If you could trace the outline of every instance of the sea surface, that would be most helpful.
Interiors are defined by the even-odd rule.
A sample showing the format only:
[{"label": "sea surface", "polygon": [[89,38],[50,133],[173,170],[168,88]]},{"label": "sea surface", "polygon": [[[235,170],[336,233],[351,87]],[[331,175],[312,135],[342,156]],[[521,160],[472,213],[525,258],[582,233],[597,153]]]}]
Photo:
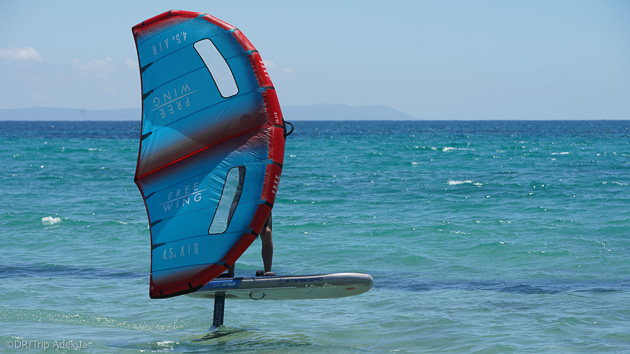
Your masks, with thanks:
[{"label": "sea surface", "polygon": [[[226,301],[225,326],[211,332],[213,301],[182,296],[163,300],[149,300],[150,237],[142,198],[133,181],[139,138],[140,122],[2,122],[0,129],[0,351],[15,352],[51,350],[122,353],[147,352],[332,353],[410,352],[415,353],[630,353],[630,121],[400,121],[294,122],[295,131],[287,140],[284,170],[274,211],[274,271],[279,274],[309,274],[352,271],[373,274],[374,289],[360,296],[331,300],[276,301]],[[237,275],[253,275],[262,265],[259,240],[237,262]]]}]

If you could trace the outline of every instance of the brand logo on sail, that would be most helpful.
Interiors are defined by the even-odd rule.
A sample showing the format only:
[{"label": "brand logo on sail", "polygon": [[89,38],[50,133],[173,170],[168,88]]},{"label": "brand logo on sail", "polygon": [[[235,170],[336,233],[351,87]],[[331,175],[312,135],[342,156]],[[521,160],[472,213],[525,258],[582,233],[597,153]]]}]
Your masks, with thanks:
[{"label": "brand logo on sail", "polygon": [[191,106],[190,97],[188,97],[199,90],[193,91],[187,83],[183,83],[180,87],[174,87],[161,93],[157,93],[152,99],[153,111],[157,110],[161,118],[165,118],[185,109]]},{"label": "brand logo on sail", "polygon": [[169,192],[168,197],[166,202],[159,204],[160,206],[164,208],[164,212],[168,212],[170,211],[179,209],[190,205],[191,201],[196,203],[202,201],[202,193],[207,189],[200,190],[198,189],[199,185],[199,182],[195,182],[187,185],[181,188],[178,188]]}]

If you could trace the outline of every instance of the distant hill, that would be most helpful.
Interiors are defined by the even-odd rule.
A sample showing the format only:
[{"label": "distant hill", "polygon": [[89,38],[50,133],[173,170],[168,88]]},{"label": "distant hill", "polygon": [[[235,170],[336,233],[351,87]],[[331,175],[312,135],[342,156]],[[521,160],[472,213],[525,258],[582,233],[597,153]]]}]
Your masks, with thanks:
[{"label": "distant hill", "polygon": [[289,121],[294,120],[417,120],[417,118],[406,114],[390,107],[381,105],[363,106],[352,106],[341,104],[318,104],[316,105],[294,106],[287,106],[282,108],[284,118]]},{"label": "distant hill", "polygon": [[18,120],[23,121],[27,120],[34,121],[79,121],[83,120],[96,121],[101,121],[140,120],[141,114],[141,109],[125,109],[103,110],[95,110],[73,109],[57,108],[35,107],[34,108],[16,109],[0,109],[0,120]]},{"label": "distant hill", "polygon": [[[368,106],[352,106],[340,104],[316,104],[318,105],[288,106],[282,108],[285,119],[290,121],[295,120],[415,120],[418,119],[389,107],[380,105]],[[33,121],[125,121],[140,121],[141,109],[132,109],[94,110],[55,108],[35,107],[22,109],[0,109],[0,120]]]}]

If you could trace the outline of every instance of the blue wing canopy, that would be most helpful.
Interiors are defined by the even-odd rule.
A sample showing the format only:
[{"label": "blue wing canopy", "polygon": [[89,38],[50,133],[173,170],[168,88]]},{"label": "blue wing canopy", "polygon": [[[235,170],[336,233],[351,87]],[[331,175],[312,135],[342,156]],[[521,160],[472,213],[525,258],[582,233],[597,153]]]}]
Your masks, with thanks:
[{"label": "blue wing canopy", "polygon": [[239,30],[207,14],[173,10],[150,19],[133,27],[138,54],[142,84],[142,132],[135,179],[144,199],[150,223],[152,252],[150,297],[155,298],[169,297],[195,291],[230,267],[255,239],[270,213],[274,202],[282,167],[284,151],[284,123],[275,91],[257,51]]}]

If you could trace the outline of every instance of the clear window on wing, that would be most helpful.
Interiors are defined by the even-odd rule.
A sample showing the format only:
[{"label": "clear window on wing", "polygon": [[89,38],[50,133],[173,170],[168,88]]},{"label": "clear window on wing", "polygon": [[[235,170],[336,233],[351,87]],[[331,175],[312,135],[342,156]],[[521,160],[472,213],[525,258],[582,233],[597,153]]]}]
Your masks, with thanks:
[{"label": "clear window on wing", "polygon": [[206,66],[212,77],[222,97],[227,98],[236,95],[238,92],[238,88],[233,73],[225,59],[210,39],[204,39],[195,43],[194,47]]},{"label": "clear window on wing", "polygon": [[227,174],[223,189],[223,191],[208,232],[210,234],[220,234],[226,232],[229,225],[235,212],[242,193],[246,170],[244,166],[239,166],[230,169]]}]

